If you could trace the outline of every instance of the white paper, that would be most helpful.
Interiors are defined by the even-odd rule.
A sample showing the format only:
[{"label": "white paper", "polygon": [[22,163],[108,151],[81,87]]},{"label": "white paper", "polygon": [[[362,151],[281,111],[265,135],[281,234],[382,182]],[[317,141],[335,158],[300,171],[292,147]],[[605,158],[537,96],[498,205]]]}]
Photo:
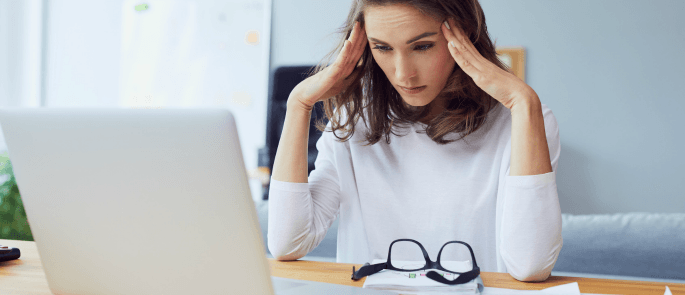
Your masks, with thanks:
[{"label": "white paper", "polygon": [[[429,279],[425,275],[429,270],[425,270],[413,272],[400,272],[389,270],[383,270],[381,272],[368,276],[363,287],[367,288],[380,289],[398,292],[402,294],[407,294],[428,295],[463,293],[478,294],[478,289],[482,290],[480,294],[489,295],[507,295],[512,294],[521,295],[532,294],[541,295],[545,294],[566,295],[581,295],[577,282],[552,287],[541,290],[520,290],[501,288],[483,287],[480,276],[476,279],[465,284],[450,286]],[[472,269],[471,261],[454,261],[442,263],[444,267],[460,272],[465,272]],[[395,267],[408,269],[421,267],[425,262],[420,261],[392,261]],[[443,275],[448,279],[453,281],[460,275],[437,270],[433,270]],[[376,259],[370,264],[376,264],[385,262],[385,260]]]},{"label": "white paper", "polygon": [[[409,272],[401,272],[386,269],[367,277],[363,286],[364,288],[379,289],[391,291],[398,291],[404,293],[409,292],[412,294],[438,294],[449,291],[451,295],[456,292],[463,293],[478,294],[479,282],[482,290],[482,281],[479,277],[465,284],[453,285],[446,285],[442,283],[434,281],[425,276],[430,271],[435,271],[449,280],[454,280],[460,275],[435,269],[424,270]],[[442,262],[443,266],[456,272],[466,272],[472,269],[471,261],[451,261],[449,262]],[[419,268],[426,263],[422,261],[393,261],[393,266],[406,269]],[[386,260],[376,259],[370,264],[374,264],[386,262]]]},{"label": "white paper", "polygon": [[484,295],[508,295],[512,294],[519,295],[541,295],[545,294],[566,295],[581,295],[577,281],[576,282],[566,284],[552,287],[541,290],[519,290],[502,288],[486,287],[482,293]]},{"label": "white paper", "polygon": [[[403,294],[431,295],[460,293],[464,292],[471,293],[476,291],[480,282],[483,295],[544,295],[548,294],[561,295],[595,295],[591,293],[581,293],[577,282],[570,283],[552,287],[541,290],[519,290],[502,288],[486,287],[482,287],[482,281],[479,277],[465,284],[450,286],[429,279],[425,275],[429,270],[425,270],[413,272],[400,272],[388,270],[383,270],[381,272],[368,276],[364,284],[364,288],[375,288],[381,287],[385,290],[401,292]],[[451,262],[443,262],[443,265],[449,269],[453,269],[458,272],[465,272],[472,269],[471,261],[453,261]],[[393,261],[393,265],[400,268],[404,267],[410,269],[412,265],[419,265],[415,268],[419,268],[425,262],[419,261]],[[452,280],[456,279],[459,275],[437,270],[433,270],[443,275],[448,279]],[[386,262],[386,260],[376,259],[370,264],[376,264]],[[665,291],[664,295],[673,295],[667,285]],[[413,278],[410,274],[414,274]],[[440,291],[443,287],[444,291]]]}]

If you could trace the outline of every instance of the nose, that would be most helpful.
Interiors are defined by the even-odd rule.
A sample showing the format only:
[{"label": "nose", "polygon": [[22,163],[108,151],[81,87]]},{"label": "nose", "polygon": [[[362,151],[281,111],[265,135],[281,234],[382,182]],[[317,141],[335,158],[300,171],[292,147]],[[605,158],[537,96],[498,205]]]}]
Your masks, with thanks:
[{"label": "nose", "polygon": [[396,78],[399,84],[404,85],[412,85],[411,78],[416,77],[417,71],[413,63],[410,58],[404,57],[399,53],[395,62],[395,72]]}]

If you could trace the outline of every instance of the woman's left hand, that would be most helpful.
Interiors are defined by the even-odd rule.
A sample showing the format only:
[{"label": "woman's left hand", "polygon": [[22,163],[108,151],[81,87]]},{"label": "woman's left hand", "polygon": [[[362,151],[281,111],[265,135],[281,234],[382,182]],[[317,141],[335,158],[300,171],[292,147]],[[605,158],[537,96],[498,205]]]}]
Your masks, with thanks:
[{"label": "woman's left hand", "polygon": [[532,88],[515,75],[500,68],[482,56],[475,47],[470,40],[452,19],[448,18],[450,30],[444,24],[440,26],[449,45],[451,42],[454,46],[447,45],[450,53],[462,70],[472,78],[476,85],[501,103],[510,110],[516,102],[523,100],[527,100],[537,96]]}]

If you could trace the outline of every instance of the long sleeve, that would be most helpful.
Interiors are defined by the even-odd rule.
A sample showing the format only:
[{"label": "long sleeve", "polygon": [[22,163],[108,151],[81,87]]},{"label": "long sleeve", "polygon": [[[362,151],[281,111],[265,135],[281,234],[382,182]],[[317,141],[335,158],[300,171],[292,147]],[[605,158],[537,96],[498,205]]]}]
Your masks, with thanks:
[{"label": "long sleeve", "polygon": [[269,193],[268,216],[268,249],[277,260],[295,260],[304,256],[320,244],[339,212],[340,198],[340,184],[336,162],[336,158],[341,156],[349,158],[349,150],[345,147],[345,143],[338,142],[332,132],[324,132],[316,144],[318,154],[315,163],[315,169],[311,171],[307,183],[295,183],[279,181],[271,178]]},{"label": "long sleeve", "polygon": [[[548,278],[553,268],[563,244],[561,215],[556,182],[556,174],[560,152],[560,141],[558,125],[555,117],[550,109],[544,107],[543,112],[547,139],[553,171],[546,174],[518,176],[509,176],[510,156],[505,156],[502,165],[506,172],[504,177],[503,190],[498,191],[498,200],[502,201],[499,236],[499,252],[508,273],[517,280],[524,281],[541,281]],[[512,149],[510,140],[504,155],[510,155]]]}]

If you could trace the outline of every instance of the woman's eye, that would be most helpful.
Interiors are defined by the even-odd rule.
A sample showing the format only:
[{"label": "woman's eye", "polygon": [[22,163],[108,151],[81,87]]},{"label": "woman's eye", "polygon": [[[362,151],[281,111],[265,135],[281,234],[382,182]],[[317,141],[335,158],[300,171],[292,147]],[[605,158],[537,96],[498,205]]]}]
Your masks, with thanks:
[{"label": "woman's eye", "polygon": [[[415,47],[415,50],[422,52],[426,51],[433,47],[435,45],[431,44],[426,44],[424,45],[420,45]],[[390,47],[377,45],[372,49],[377,49],[379,52],[384,53],[385,53],[390,50],[392,50],[388,48]]]},{"label": "woman's eye", "polygon": [[418,50],[425,51],[433,47],[433,44],[427,44],[425,45],[421,45],[416,47],[421,49]]},{"label": "woman's eye", "polygon": [[389,50],[387,46],[383,46],[377,45],[371,49],[376,49],[380,52],[383,53]]}]

